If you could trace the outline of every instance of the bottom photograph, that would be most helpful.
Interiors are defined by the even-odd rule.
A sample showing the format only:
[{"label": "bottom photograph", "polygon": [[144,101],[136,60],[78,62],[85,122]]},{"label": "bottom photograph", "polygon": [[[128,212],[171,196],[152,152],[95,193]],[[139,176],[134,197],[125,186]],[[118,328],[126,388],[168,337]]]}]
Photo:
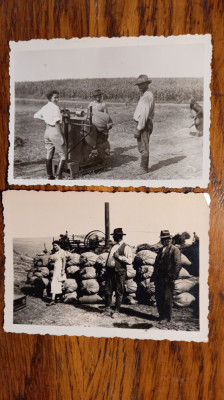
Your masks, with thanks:
[{"label": "bottom photograph", "polygon": [[3,193],[5,256],[5,304],[4,331],[20,333],[106,337],[117,337],[139,339],[194,341],[208,341],[208,305],[209,215],[208,199],[203,194],[163,193],[148,193],[120,192],[116,193],[94,192],[51,192],[17,191],[10,190]]}]

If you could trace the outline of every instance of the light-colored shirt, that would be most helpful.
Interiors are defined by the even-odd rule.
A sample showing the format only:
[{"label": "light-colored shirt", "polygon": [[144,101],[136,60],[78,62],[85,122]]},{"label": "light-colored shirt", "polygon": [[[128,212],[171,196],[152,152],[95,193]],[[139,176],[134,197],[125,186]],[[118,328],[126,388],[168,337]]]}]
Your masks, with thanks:
[{"label": "light-colored shirt", "polygon": [[56,123],[57,122],[61,122],[62,120],[62,116],[59,107],[55,104],[51,102],[49,102],[38,111],[34,114],[34,118],[40,119],[45,121],[46,124],[54,126]]},{"label": "light-colored shirt", "polygon": [[151,91],[148,88],[140,98],[134,113],[134,119],[138,124],[136,129],[140,130],[144,129],[147,121],[149,119],[153,120],[154,116],[154,112],[155,104],[154,97]]},{"label": "light-colored shirt", "polygon": [[92,107],[92,111],[94,114],[94,111],[103,112],[108,113],[108,110],[106,104],[103,102],[92,101],[88,106],[88,108]]},{"label": "light-colored shirt", "polygon": [[[124,242],[123,240],[118,243],[115,243],[111,249],[108,259],[107,264],[108,267],[114,267],[115,265],[115,260],[114,255],[118,250]],[[131,265],[133,260],[132,251],[131,249],[127,244],[124,249],[124,255],[122,256],[120,256],[120,260],[126,263],[127,264]]]}]

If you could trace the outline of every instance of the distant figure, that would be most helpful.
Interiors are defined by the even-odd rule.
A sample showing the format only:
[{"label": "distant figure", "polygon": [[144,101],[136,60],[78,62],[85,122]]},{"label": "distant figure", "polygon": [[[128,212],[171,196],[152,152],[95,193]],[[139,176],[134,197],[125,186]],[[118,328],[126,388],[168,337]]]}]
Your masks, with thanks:
[{"label": "distant figure", "polygon": [[94,101],[91,102],[88,106],[88,108],[92,107],[92,110],[93,114],[97,111],[107,113],[108,115],[108,110],[105,102],[102,102],[102,96],[103,94],[100,89],[96,89],[93,93]]},{"label": "distant figure", "polygon": [[151,279],[155,284],[155,294],[156,300],[159,316],[160,321],[166,320],[170,321],[172,317],[172,304],[174,288],[174,281],[178,278],[181,267],[181,255],[180,251],[177,247],[172,244],[171,240],[171,236],[168,230],[163,230],[160,235],[160,239],[163,247],[159,249],[155,262],[154,267],[154,271]]},{"label": "distant figure", "polygon": [[191,99],[190,102],[190,108],[192,115],[192,116],[194,119],[194,123],[195,127],[197,130],[197,136],[202,136],[203,134],[203,108],[197,103],[195,99]]},{"label": "distant figure", "polygon": [[46,128],[44,137],[45,147],[47,151],[46,163],[47,175],[48,179],[52,180],[56,178],[53,175],[52,166],[52,162],[55,151],[59,154],[60,158],[58,168],[56,174],[57,179],[62,179],[62,173],[64,168],[64,164],[66,159],[66,154],[63,135],[60,124],[62,121],[62,116],[60,110],[58,106],[59,96],[59,92],[55,90],[51,90],[47,95],[48,103],[44,106],[37,112],[34,114],[34,118],[44,120],[46,124]]},{"label": "distant figure", "polygon": [[[122,228],[115,228],[112,235],[115,243],[110,250],[108,258],[106,263],[106,267],[105,298],[105,310],[104,315],[109,316],[113,318],[119,316],[119,312],[123,297],[125,286],[125,281],[127,269],[126,266],[131,265],[133,260],[131,248],[122,240],[124,235]],[[115,292],[116,300],[114,314],[111,310],[112,296],[114,290]]]},{"label": "distant figure", "polygon": [[138,81],[134,84],[138,86],[141,96],[134,113],[134,119],[137,123],[137,127],[135,135],[134,135],[137,140],[138,149],[141,155],[140,174],[148,173],[149,155],[149,144],[150,136],[153,130],[153,123],[155,103],[153,94],[149,89],[149,84],[153,81],[146,75],[140,75],[137,80]]},{"label": "distant figure", "polygon": [[56,296],[62,294],[62,283],[65,279],[65,271],[66,259],[66,255],[65,251],[61,249],[59,241],[55,241],[54,240],[53,245],[54,254],[51,255],[51,258],[54,262],[54,266],[53,277],[51,283],[51,290],[52,298],[50,303],[47,303],[47,306],[50,306],[55,305]]}]

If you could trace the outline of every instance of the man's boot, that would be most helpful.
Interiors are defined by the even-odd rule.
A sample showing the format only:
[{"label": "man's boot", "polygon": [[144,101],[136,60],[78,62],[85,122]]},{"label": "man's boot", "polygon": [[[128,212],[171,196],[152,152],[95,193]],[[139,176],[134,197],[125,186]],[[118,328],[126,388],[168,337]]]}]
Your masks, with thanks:
[{"label": "man's boot", "polygon": [[140,169],[142,173],[147,173],[148,171],[148,169],[149,157],[145,155],[142,155],[141,160],[141,162]]},{"label": "man's boot", "polygon": [[52,159],[46,159],[46,164],[47,176],[49,180],[53,180],[56,178],[53,176],[52,167]]},{"label": "man's boot", "polygon": [[110,307],[106,307],[103,313],[104,316],[111,316],[111,314],[112,312]]},{"label": "man's boot", "polygon": [[62,179],[62,173],[64,169],[65,161],[66,160],[60,160],[59,162],[57,171],[56,176],[57,179]]}]

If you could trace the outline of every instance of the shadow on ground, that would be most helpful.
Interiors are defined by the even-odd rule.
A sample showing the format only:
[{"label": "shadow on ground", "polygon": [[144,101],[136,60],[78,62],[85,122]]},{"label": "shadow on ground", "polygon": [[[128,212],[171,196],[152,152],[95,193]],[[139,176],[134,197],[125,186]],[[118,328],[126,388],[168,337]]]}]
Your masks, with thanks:
[{"label": "shadow on ground", "polygon": [[148,172],[152,172],[157,170],[163,167],[171,165],[179,162],[183,160],[187,156],[178,156],[176,157],[175,157],[160,161],[157,163],[151,166]]},{"label": "shadow on ground", "polygon": [[128,164],[133,161],[137,161],[138,159],[138,157],[130,155],[131,154],[124,154],[125,152],[126,151],[134,149],[136,149],[136,146],[130,146],[128,147],[121,147],[115,148],[108,159],[108,163],[107,167],[110,167],[110,169],[113,167],[119,167]]}]

